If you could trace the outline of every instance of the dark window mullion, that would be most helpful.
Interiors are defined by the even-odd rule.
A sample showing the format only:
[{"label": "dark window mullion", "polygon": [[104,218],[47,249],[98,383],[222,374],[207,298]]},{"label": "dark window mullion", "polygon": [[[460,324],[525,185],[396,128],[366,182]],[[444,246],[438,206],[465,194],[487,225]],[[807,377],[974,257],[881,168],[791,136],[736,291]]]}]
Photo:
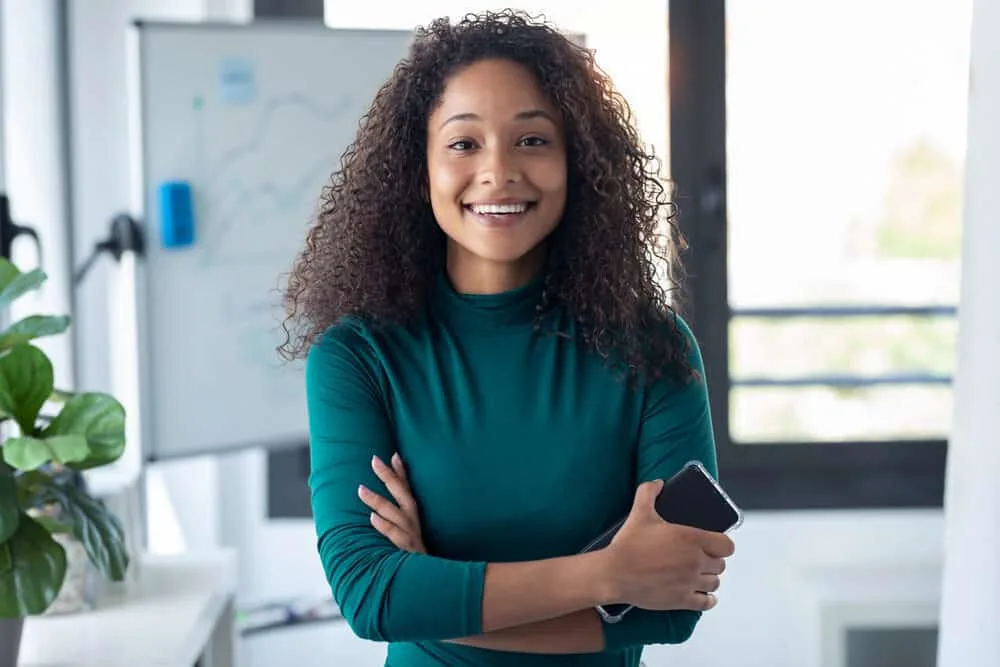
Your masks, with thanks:
[{"label": "dark window mullion", "polygon": [[685,313],[694,328],[704,355],[723,483],[747,509],[776,509],[902,507],[937,507],[942,503],[945,442],[938,440],[882,442],[733,444],[729,431],[729,320],[726,191],[726,111],[725,0],[670,0],[669,29],[671,176],[677,187],[681,230],[692,245],[683,262],[687,271]]},{"label": "dark window mullion", "polygon": [[669,44],[671,177],[677,188],[681,231],[690,243],[691,251],[684,259],[686,274],[684,311],[696,334],[703,354],[713,411],[713,422],[718,442],[720,461],[724,466],[730,452],[728,437],[729,387],[728,368],[728,293],[726,277],[727,253],[725,194],[725,0],[671,0],[669,6]]},{"label": "dark window mullion", "polygon": [[259,19],[307,19],[324,20],[324,0],[253,0],[253,6],[254,18]]}]

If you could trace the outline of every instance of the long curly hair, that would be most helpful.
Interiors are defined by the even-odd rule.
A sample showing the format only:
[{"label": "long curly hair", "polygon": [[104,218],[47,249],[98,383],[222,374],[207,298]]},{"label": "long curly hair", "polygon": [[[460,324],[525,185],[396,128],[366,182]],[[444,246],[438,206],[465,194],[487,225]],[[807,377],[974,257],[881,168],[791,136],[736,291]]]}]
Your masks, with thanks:
[{"label": "long curly hair", "polygon": [[676,208],[658,174],[659,161],[645,149],[632,122],[631,110],[589,52],[543,21],[511,10],[467,16],[455,23],[443,18],[417,30],[409,51],[377,94],[321,198],[318,213],[290,273],[284,293],[286,341],[277,349],[286,359],[303,358],[317,337],[344,316],[355,316],[374,325],[406,324],[419,314],[444,262],[445,240],[427,200],[427,123],[451,75],[482,59],[501,58],[521,64],[535,75],[542,89],[563,115],[568,166],[566,207],[563,218],[548,239],[544,281],[535,324],[557,307],[575,320],[578,337],[606,360],[613,360],[628,375],[653,380],[667,373],[683,380],[693,375],[688,359],[689,342],[676,321],[680,263],[675,252],[683,243],[675,221]]}]

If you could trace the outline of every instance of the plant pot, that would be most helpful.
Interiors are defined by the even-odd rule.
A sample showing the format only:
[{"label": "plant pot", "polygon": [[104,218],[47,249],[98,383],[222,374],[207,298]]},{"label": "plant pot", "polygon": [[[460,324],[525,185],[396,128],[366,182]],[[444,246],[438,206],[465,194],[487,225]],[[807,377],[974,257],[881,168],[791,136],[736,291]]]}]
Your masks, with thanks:
[{"label": "plant pot", "polygon": [[20,645],[20,641],[24,622],[24,618],[0,618],[0,667],[17,667]]}]

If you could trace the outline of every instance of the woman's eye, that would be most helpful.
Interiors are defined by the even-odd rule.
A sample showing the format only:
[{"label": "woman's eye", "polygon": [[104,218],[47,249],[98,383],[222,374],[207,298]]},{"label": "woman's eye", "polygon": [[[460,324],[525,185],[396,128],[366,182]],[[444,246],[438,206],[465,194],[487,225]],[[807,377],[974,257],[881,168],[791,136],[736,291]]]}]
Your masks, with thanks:
[{"label": "woman's eye", "polygon": [[452,150],[463,151],[471,150],[474,146],[473,142],[468,140],[459,140],[451,143],[449,146]]},{"label": "woman's eye", "polygon": [[536,136],[529,136],[521,140],[521,144],[530,147],[536,147],[544,145],[548,142],[544,139]]}]

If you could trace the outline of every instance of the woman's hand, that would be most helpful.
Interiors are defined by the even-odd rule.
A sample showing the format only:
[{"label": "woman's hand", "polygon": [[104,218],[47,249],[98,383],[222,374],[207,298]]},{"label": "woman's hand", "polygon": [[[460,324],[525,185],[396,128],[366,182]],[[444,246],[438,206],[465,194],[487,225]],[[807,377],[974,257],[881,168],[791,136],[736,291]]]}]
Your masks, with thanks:
[{"label": "woman's hand", "polygon": [[397,452],[391,459],[391,467],[376,456],[372,460],[372,468],[376,475],[385,485],[394,499],[395,503],[372,491],[363,485],[359,487],[359,496],[364,503],[373,510],[370,519],[373,527],[400,549],[416,553],[427,553],[422,538],[418,507],[409,485],[407,474],[400,456]]},{"label": "woman's hand", "polygon": [[637,490],[632,511],[607,548],[607,568],[613,602],[624,602],[644,609],[663,610],[683,609],[704,611],[716,606],[714,592],[719,588],[721,575],[725,568],[725,560],[735,552],[732,540],[723,534],[665,522],[655,510],[654,504],[663,481],[642,483]]}]

